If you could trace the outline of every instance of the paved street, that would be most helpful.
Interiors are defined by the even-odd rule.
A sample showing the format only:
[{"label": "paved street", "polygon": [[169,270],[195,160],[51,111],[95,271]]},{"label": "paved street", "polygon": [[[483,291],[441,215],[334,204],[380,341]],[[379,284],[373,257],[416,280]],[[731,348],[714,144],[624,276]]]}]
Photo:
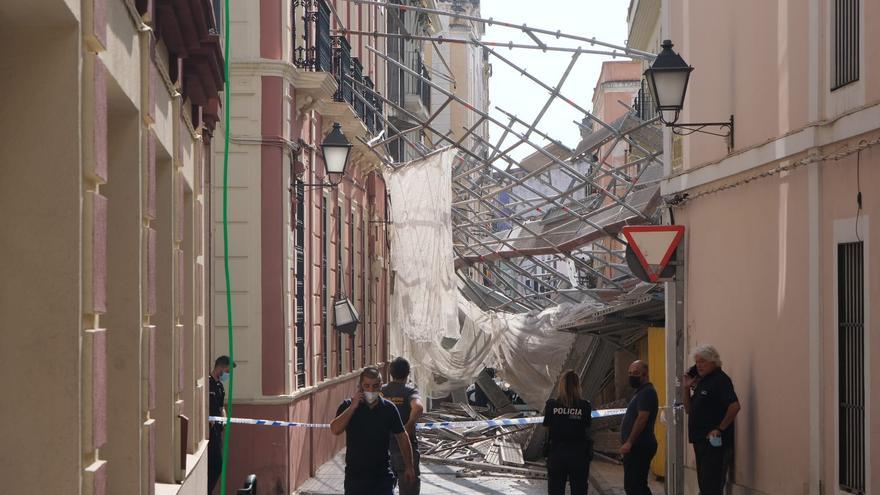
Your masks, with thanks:
[{"label": "paved street", "polygon": [[[514,476],[500,474],[490,475],[464,475],[464,468],[422,462],[422,495],[458,494],[465,495],[487,494],[522,495],[533,495],[546,494],[546,480],[529,480]],[[343,495],[344,465],[344,450],[318,470],[317,475],[301,486],[295,495]],[[591,468],[590,495],[624,495],[623,486],[623,470],[621,465],[615,464],[600,460],[595,460]],[[663,485],[652,478],[651,487],[653,495],[664,495]]]}]

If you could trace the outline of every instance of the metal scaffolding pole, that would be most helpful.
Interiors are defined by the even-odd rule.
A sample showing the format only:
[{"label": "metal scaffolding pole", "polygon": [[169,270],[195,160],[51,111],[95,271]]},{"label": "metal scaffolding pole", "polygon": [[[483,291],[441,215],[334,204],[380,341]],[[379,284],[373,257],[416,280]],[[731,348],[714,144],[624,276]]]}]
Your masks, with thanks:
[{"label": "metal scaffolding pole", "polygon": [[655,54],[605,42],[598,40],[594,37],[590,38],[545,29],[530,27],[524,24],[520,25],[492,19],[488,19],[447,11],[409,5],[403,5],[372,0],[349,0],[353,3],[367,5],[373,5],[402,10],[445,16],[493,25],[519,30],[528,33],[549,35],[558,38],[564,38],[606,47],[621,51],[616,56],[652,61],[656,58]]}]

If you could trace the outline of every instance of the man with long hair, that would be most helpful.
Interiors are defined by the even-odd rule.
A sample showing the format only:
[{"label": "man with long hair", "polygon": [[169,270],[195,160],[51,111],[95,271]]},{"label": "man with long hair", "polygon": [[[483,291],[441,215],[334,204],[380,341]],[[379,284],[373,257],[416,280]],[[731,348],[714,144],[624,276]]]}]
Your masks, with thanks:
[{"label": "man with long hair", "polygon": [[566,483],[570,484],[571,495],[586,495],[588,487],[589,467],[592,456],[592,442],[590,436],[590,428],[592,408],[590,402],[581,398],[581,388],[579,376],[573,370],[567,370],[560,376],[557,398],[548,400],[545,409],[543,425],[548,428],[549,445],[547,450],[548,488],[548,495],[564,495]]}]

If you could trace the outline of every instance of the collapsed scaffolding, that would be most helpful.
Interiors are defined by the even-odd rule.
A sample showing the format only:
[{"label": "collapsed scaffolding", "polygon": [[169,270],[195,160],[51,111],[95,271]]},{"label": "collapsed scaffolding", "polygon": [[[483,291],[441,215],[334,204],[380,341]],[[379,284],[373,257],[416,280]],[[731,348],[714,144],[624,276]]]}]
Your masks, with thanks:
[{"label": "collapsed scaffolding", "polygon": [[[405,103],[374,93],[364,98],[370,88],[351,74],[343,74],[343,84],[349,84],[354,98],[382,121],[381,131],[357,138],[385,164],[392,201],[394,236],[401,237],[412,224],[432,224],[442,234],[445,223],[450,230],[450,265],[414,268],[419,262],[395,271],[397,297],[442,299],[442,290],[454,292],[452,309],[437,304],[438,319],[414,325],[413,315],[423,318],[426,305],[400,305],[392,322],[392,353],[414,357],[414,373],[422,390],[435,397],[451,393],[474,381],[485,366],[497,367],[533,408],[540,408],[552,392],[559,371],[568,367],[581,373],[586,398],[594,396],[610,381],[614,351],[628,347],[643,336],[648,326],[663,324],[662,286],[643,283],[634,275],[619,233],[622,226],[660,222],[663,141],[656,114],[632,107],[618,120],[607,123],[563,93],[563,87],[582,55],[600,55],[651,61],[654,55],[590,38],[409,4],[351,0],[355,4],[376,5],[414,15],[436,15],[522,31],[534,45],[445,38],[410,32],[402,25],[389,33],[337,30],[338,34],[358,34],[375,40],[367,50],[405,77],[429,88],[433,100],[425,117],[407,109]],[[468,43],[516,71],[547,95],[534,118],[525,120],[498,106],[496,115],[477,107],[429,77],[455,83],[454,75],[435,70],[416,70],[374,46],[380,37],[429,41],[446,69],[450,68],[437,46],[446,43]],[[558,81],[550,85],[498,51],[497,47],[570,53],[568,64]],[[541,126],[551,106],[561,101],[584,117],[570,124],[582,127],[584,138],[575,148],[568,147]],[[455,106],[475,116],[474,124],[445,133],[435,123],[442,112]],[[572,48],[552,45],[545,37],[583,42],[603,49]],[[439,204],[428,188],[412,198],[420,182],[447,190]],[[526,447],[526,458],[534,458],[542,438],[533,434]],[[475,131],[485,124],[501,131],[494,142]],[[628,148],[624,164],[611,163],[611,154],[620,145]],[[403,220],[405,209],[425,208],[426,217]],[[405,149],[412,159],[395,158],[389,150],[395,145]],[[414,124],[406,126],[390,118],[388,109]],[[430,171],[429,175],[406,180],[412,169]],[[524,147],[532,152],[526,160],[513,156]],[[404,264],[420,256],[416,251]]]}]

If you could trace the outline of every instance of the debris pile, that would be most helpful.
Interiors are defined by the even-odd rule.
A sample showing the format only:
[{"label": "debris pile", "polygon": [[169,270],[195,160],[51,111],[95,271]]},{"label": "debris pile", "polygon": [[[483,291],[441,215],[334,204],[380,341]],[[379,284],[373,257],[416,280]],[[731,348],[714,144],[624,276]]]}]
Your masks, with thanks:
[{"label": "debris pile", "polygon": [[[532,479],[546,479],[546,466],[544,460],[529,461],[524,458],[523,449],[529,443],[533,428],[540,428],[540,424],[526,425],[498,426],[478,426],[462,429],[444,428],[419,431],[419,450],[422,461],[449,465],[464,468],[456,474],[460,477],[501,474]],[[436,405],[433,410],[424,414],[422,418],[423,422],[458,422],[527,417],[536,413],[519,411],[500,414],[488,408],[461,403],[444,402]],[[591,429],[594,442],[594,450],[597,456],[616,463],[620,446],[619,431],[621,417],[594,418]],[[603,408],[622,407],[617,401],[603,406]]]},{"label": "debris pile", "polygon": [[[459,477],[467,477],[498,473],[525,478],[546,479],[546,468],[543,462],[531,462],[524,459],[523,446],[529,437],[530,431],[539,425],[518,425],[514,426],[478,426],[465,429],[453,429],[445,428],[419,431],[419,449],[422,461],[450,465],[465,468],[457,473]],[[459,403],[446,402],[435,405],[435,409],[423,415],[422,420],[428,422],[456,422],[525,417],[528,413],[518,412],[499,414],[486,408]]]}]

